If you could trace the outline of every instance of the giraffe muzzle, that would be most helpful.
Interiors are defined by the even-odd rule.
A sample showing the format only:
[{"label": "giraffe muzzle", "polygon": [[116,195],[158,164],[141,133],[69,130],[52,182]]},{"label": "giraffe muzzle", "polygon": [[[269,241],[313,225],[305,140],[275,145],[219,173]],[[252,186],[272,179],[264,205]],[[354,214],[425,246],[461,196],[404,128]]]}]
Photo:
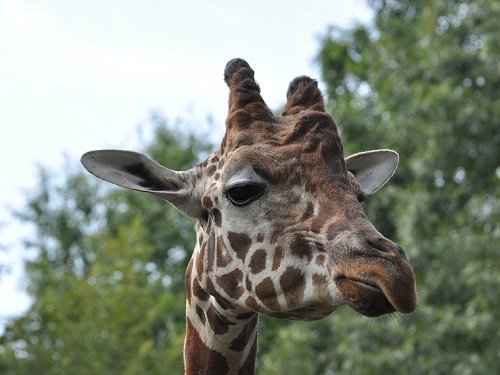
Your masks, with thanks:
[{"label": "giraffe muzzle", "polygon": [[373,317],[396,312],[396,309],[391,304],[382,291],[377,286],[361,281],[342,277],[336,280],[336,284],[340,291],[343,297],[344,303],[360,314],[369,317]]},{"label": "giraffe muzzle", "polygon": [[385,255],[372,255],[372,257],[356,257],[337,265],[337,275],[334,280],[341,295],[344,303],[360,314],[371,317],[397,312],[402,313],[411,313],[416,309],[418,301],[414,272],[408,262],[403,256]]}]

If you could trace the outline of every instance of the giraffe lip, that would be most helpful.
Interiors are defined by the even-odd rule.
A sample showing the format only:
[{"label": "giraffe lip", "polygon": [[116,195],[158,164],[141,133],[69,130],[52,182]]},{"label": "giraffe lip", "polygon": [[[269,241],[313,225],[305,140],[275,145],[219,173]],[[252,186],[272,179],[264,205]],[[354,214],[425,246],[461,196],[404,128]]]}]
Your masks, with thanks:
[{"label": "giraffe lip", "polygon": [[335,280],[336,284],[343,297],[344,303],[360,314],[370,317],[375,317],[381,315],[395,312],[396,310],[379,287],[371,283],[361,280],[344,277],[340,277]]}]

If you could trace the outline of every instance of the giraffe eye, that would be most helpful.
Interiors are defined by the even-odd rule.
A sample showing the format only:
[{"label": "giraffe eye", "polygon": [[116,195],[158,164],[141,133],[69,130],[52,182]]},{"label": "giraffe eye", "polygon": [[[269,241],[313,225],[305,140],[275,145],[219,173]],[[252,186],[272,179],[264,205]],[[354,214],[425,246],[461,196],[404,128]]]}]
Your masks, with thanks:
[{"label": "giraffe eye", "polygon": [[249,204],[258,199],[266,192],[265,185],[251,182],[247,182],[249,183],[239,184],[230,188],[225,192],[229,200],[233,205],[241,207]]}]

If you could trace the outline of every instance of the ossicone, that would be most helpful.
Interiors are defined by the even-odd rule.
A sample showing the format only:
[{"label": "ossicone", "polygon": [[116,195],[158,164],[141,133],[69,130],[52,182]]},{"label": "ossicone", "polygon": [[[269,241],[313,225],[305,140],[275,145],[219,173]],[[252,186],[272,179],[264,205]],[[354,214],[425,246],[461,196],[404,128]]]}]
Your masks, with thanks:
[{"label": "ossicone", "polygon": [[260,119],[271,120],[273,117],[272,111],[268,108],[260,94],[260,88],[254,77],[254,71],[246,61],[240,58],[235,58],[228,62],[224,70],[224,80],[230,89],[229,102],[229,109],[227,123],[227,129],[234,128],[244,128],[256,120]]},{"label": "ossicone", "polygon": [[322,94],[318,87],[318,82],[315,80],[307,76],[299,76],[292,80],[289,85],[287,92],[287,102],[282,113],[284,116],[296,114],[306,109],[307,109],[325,112],[325,106]]}]

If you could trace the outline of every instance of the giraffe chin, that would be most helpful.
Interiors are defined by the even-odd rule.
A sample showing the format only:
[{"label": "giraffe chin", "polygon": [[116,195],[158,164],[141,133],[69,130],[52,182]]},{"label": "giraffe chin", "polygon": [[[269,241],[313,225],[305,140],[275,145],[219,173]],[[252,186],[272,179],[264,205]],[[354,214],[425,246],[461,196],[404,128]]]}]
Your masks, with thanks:
[{"label": "giraffe chin", "polygon": [[369,317],[373,317],[396,312],[396,310],[389,301],[382,291],[377,287],[371,284],[366,283],[362,281],[351,279],[345,277],[341,277],[336,280],[336,284],[343,297],[343,302],[360,314]]},{"label": "giraffe chin", "polygon": [[276,318],[281,319],[308,321],[320,320],[331,314],[332,312],[336,310],[337,306],[332,306],[329,304],[317,303],[301,308],[280,312],[266,312],[266,315]]}]

